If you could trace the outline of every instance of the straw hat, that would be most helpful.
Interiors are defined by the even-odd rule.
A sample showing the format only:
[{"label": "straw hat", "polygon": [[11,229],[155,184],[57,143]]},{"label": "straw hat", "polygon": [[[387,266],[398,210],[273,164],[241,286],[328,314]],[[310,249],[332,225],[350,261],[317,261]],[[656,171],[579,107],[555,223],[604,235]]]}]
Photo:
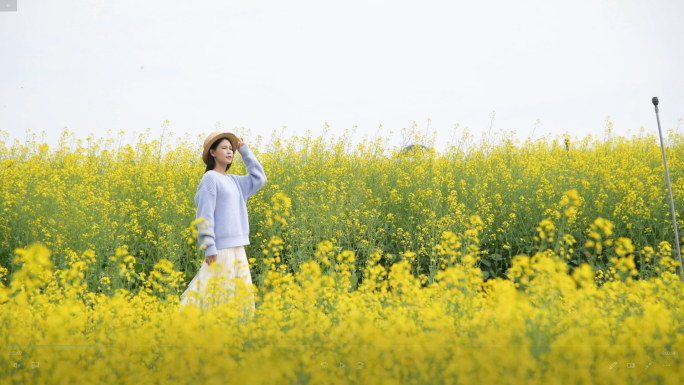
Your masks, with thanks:
[{"label": "straw hat", "polygon": [[208,160],[210,155],[209,152],[210,148],[215,141],[223,138],[227,138],[231,142],[234,152],[237,151],[237,147],[238,139],[234,134],[230,133],[217,132],[213,132],[208,135],[204,142],[204,148],[202,158],[205,164],[208,164]]}]

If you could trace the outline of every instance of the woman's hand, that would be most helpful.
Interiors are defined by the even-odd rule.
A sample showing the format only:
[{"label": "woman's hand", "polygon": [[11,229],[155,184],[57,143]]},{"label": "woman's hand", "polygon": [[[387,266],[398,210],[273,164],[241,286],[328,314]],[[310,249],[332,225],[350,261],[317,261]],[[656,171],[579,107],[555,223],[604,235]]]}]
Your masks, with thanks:
[{"label": "woman's hand", "polygon": [[212,263],[216,261],[217,255],[213,255],[205,258],[205,262],[210,266]]},{"label": "woman's hand", "polygon": [[239,149],[245,144],[243,139],[240,137],[239,139],[238,137],[237,149]]}]

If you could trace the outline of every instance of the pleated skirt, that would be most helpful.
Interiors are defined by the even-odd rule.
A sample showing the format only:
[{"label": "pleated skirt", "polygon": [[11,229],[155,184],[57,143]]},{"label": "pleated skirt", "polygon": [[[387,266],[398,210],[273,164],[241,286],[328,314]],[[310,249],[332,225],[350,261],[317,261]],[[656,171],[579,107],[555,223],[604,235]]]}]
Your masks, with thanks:
[{"label": "pleated skirt", "polygon": [[252,293],[248,291],[252,285],[251,275],[244,246],[237,246],[228,248],[218,249],[216,261],[210,266],[204,261],[200,269],[181,296],[181,307],[192,303],[206,308],[212,305],[228,302],[229,298],[238,295],[247,295],[252,309],[255,307]]}]

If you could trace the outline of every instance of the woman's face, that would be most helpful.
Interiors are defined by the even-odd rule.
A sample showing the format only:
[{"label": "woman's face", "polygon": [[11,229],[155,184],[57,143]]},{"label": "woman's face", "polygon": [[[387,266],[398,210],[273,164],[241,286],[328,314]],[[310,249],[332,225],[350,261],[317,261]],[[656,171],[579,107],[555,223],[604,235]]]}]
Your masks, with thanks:
[{"label": "woman's face", "polygon": [[233,157],[233,149],[230,140],[224,138],[217,146],[216,150],[210,150],[211,155],[215,157],[216,163],[223,164],[231,164]]}]

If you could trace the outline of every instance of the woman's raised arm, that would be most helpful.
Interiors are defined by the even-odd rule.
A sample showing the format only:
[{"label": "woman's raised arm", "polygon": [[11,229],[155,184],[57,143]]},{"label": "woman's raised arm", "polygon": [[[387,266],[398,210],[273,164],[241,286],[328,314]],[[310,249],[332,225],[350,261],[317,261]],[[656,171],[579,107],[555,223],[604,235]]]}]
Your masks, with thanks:
[{"label": "woman's raised arm", "polygon": [[238,150],[242,156],[244,162],[248,173],[246,176],[236,176],[236,179],[242,192],[246,200],[260,190],[265,184],[267,180],[266,176],[262,167],[252,152],[249,150],[248,146],[241,141],[241,145],[238,145]]}]

